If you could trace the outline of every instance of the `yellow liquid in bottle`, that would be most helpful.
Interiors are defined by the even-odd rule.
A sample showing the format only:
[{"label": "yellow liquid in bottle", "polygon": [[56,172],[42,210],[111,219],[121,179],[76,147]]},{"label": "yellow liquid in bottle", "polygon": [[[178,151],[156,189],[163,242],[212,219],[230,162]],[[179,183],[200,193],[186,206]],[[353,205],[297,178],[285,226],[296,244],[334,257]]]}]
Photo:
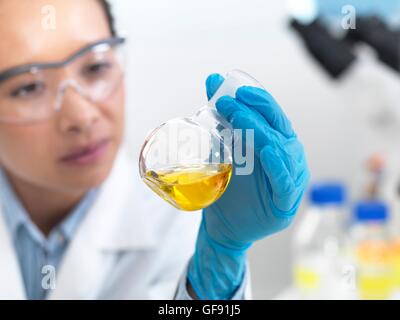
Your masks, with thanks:
[{"label": "yellow liquid in bottle", "polygon": [[155,171],[149,170],[145,173],[144,181],[149,187],[164,199],[180,210],[191,211],[202,209],[210,205],[218,199],[224,192],[230,180],[232,172],[232,164],[201,164],[199,165],[181,165]]},{"label": "yellow liquid in bottle", "polygon": [[375,240],[367,240],[359,244],[356,252],[358,263],[358,283],[360,298],[365,299],[381,300],[390,298],[393,292],[394,286],[393,272],[391,264],[390,248],[388,247],[387,242]]}]

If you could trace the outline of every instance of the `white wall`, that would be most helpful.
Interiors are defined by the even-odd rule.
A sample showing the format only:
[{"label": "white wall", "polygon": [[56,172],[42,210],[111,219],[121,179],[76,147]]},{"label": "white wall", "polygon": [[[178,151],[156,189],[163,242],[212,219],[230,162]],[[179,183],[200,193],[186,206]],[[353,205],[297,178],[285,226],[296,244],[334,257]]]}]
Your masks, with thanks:
[{"label": "white wall", "polygon": [[[199,1],[181,0],[150,0],[144,1],[116,0],[116,9],[120,24],[129,35],[128,108],[128,137],[132,153],[136,155],[147,133],[156,126],[169,119],[193,114],[206,100],[204,84],[207,75],[213,72],[226,72],[233,68],[242,69],[259,79],[281,104],[293,123],[306,148],[313,179],[328,177],[340,179],[355,187],[362,160],[367,151],[374,150],[381,140],[368,128],[370,116],[379,104],[390,105],[391,101],[385,104],[383,100],[389,97],[385,94],[380,95],[381,90],[386,90],[385,81],[398,84],[397,78],[383,67],[368,62],[358,70],[359,78],[349,77],[344,83],[338,84],[332,81],[316,66],[305,52],[298,39],[287,27],[285,1],[255,0],[203,0]],[[271,298],[291,282],[290,250],[290,238],[293,227],[285,232],[257,243],[250,253],[255,298]],[[367,55],[366,60],[374,60]],[[369,95],[376,89],[376,94]]]}]

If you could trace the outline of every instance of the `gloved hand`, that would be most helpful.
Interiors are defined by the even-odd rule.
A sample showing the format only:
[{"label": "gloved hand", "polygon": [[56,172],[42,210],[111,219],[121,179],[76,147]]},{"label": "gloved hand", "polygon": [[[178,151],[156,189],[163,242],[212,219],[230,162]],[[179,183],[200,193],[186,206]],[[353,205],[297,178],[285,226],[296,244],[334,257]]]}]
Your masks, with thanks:
[{"label": "gloved hand", "polygon": [[[246,252],[253,242],[284,229],[290,224],[299,206],[310,176],[303,148],[292,128],[291,124],[272,96],[263,89],[245,86],[238,89],[235,98],[226,96],[219,98],[216,104],[217,111],[232,124],[234,129],[254,129],[254,171],[249,175],[236,175],[234,165],[231,180],[225,193],[213,204],[203,210],[203,217],[198,236],[195,253],[189,265],[188,276],[189,282],[200,299],[230,299],[242,282],[245,268]],[[221,76],[213,73],[206,81],[208,99],[210,99],[225,79]]]}]

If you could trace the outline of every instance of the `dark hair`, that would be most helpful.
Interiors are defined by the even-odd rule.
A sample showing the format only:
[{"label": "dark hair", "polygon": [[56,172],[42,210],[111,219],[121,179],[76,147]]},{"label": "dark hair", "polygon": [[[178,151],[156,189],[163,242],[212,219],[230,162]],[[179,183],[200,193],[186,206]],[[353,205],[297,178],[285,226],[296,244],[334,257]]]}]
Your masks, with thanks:
[{"label": "dark hair", "polygon": [[106,16],[110,29],[112,36],[116,36],[117,34],[115,27],[115,22],[113,14],[111,8],[111,6],[108,0],[101,0],[99,1],[102,8],[104,9]]}]

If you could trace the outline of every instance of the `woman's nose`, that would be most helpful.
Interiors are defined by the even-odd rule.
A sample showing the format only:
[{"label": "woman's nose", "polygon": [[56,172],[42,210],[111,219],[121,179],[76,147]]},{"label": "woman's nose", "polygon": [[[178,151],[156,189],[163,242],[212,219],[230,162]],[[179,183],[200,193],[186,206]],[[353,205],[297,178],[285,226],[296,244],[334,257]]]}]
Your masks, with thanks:
[{"label": "woman's nose", "polygon": [[85,97],[75,87],[67,87],[61,94],[60,109],[58,113],[60,128],[63,133],[86,133],[92,130],[93,126],[98,122],[101,116],[100,109],[92,102]]}]

